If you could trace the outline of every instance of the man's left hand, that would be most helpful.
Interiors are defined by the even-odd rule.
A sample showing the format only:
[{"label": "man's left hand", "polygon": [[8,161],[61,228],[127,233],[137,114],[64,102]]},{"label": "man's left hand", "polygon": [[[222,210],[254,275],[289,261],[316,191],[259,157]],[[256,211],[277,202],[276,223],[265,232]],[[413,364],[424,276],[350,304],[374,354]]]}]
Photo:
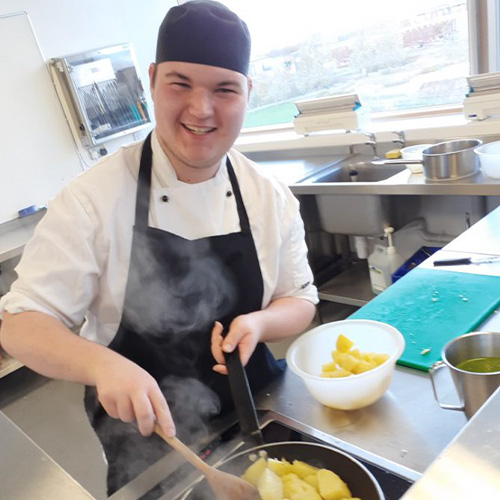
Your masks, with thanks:
[{"label": "man's left hand", "polygon": [[237,317],[232,321],[229,331],[225,337],[223,337],[223,327],[221,323],[216,322],[212,331],[211,344],[211,351],[217,363],[212,369],[221,374],[227,375],[227,368],[225,362],[224,353],[228,353],[238,349],[241,361],[244,367],[247,364],[259,341],[260,337],[260,332],[259,323],[253,312],[252,314],[242,315]]}]

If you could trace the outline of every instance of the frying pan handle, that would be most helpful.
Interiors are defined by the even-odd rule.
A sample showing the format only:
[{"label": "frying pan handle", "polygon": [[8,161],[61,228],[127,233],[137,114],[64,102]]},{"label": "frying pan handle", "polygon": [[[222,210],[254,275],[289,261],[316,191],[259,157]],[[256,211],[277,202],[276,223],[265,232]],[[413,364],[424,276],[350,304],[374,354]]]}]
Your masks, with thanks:
[{"label": "frying pan handle", "polygon": [[232,353],[224,353],[225,360],[228,372],[228,378],[231,392],[236,411],[237,416],[242,434],[246,436],[250,436],[262,443],[263,440],[259,425],[256,409],[246,373],[241,361],[238,347]]}]

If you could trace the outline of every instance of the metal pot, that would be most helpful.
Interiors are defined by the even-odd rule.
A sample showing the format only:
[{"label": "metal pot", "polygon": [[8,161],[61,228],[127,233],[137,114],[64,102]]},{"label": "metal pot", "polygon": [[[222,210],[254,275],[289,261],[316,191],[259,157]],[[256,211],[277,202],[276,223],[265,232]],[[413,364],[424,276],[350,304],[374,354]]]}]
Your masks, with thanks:
[{"label": "metal pot", "polygon": [[[368,500],[385,500],[384,494],[373,475],[358,461],[347,454],[324,445],[312,443],[294,442],[282,442],[258,446],[232,456],[221,464],[219,468],[227,472],[241,476],[251,464],[250,456],[265,452],[270,458],[285,459],[289,461],[300,460],[317,467],[330,469],[339,475],[346,483],[350,489],[353,496]],[[205,479],[198,483],[183,496],[181,500],[210,500],[215,499]]]},{"label": "metal pot", "polygon": [[[442,361],[435,362],[430,371],[431,380],[435,398],[441,407],[445,409],[464,411],[467,418],[471,418],[475,413],[497,389],[500,385],[500,371],[492,372],[473,372],[458,368],[461,362],[473,358],[500,357],[500,332],[472,332],[458,337],[448,342],[442,349]],[[450,371],[455,387],[460,398],[460,405],[453,405],[442,403],[439,396],[437,388],[438,383],[436,373],[445,367]]]},{"label": "metal pot", "polygon": [[474,153],[474,149],[482,144],[482,141],[478,139],[458,139],[460,140],[445,141],[431,146],[423,150],[422,155],[422,160],[385,160],[371,162],[374,164],[380,165],[393,164],[423,164],[423,169],[425,177],[431,180],[454,180],[464,178],[475,174],[479,168],[479,161],[476,154]]}]

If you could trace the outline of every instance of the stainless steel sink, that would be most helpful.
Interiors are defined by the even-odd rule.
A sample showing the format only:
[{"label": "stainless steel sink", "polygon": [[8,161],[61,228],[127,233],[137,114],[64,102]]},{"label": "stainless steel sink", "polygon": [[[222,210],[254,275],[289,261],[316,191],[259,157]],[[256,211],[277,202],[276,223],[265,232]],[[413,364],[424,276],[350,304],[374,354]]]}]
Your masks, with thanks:
[{"label": "stainless steel sink", "polygon": [[[339,193],[337,189],[335,193],[322,193],[315,196],[322,229],[333,234],[340,234],[366,236],[378,236],[384,234],[384,228],[396,225],[391,216],[390,198],[375,194],[365,194]],[[351,161],[325,168],[301,180],[298,184],[305,185],[348,183],[354,182],[375,183],[388,180],[406,169],[405,165],[374,165],[370,162],[355,162]]]},{"label": "stainless steel sink", "polygon": [[406,169],[405,165],[374,165],[369,162],[360,162],[358,163],[351,163],[343,165],[329,167],[303,179],[298,183],[302,184],[315,183],[313,184],[322,183],[367,182],[378,182],[386,180]]}]

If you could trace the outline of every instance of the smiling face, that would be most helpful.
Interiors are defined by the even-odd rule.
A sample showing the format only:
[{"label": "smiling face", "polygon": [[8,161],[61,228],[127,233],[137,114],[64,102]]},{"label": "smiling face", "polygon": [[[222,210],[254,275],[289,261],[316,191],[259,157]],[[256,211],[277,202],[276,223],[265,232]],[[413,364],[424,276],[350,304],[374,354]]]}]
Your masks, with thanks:
[{"label": "smiling face", "polygon": [[151,92],[154,103],[157,135],[162,148],[169,158],[180,181],[192,183],[201,182],[214,176],[223,157],[232,146],[239,134],[242,126],[251,87],[251,80],[240,73],[223,68],[184,62],[169,61],[150,66]]}]

